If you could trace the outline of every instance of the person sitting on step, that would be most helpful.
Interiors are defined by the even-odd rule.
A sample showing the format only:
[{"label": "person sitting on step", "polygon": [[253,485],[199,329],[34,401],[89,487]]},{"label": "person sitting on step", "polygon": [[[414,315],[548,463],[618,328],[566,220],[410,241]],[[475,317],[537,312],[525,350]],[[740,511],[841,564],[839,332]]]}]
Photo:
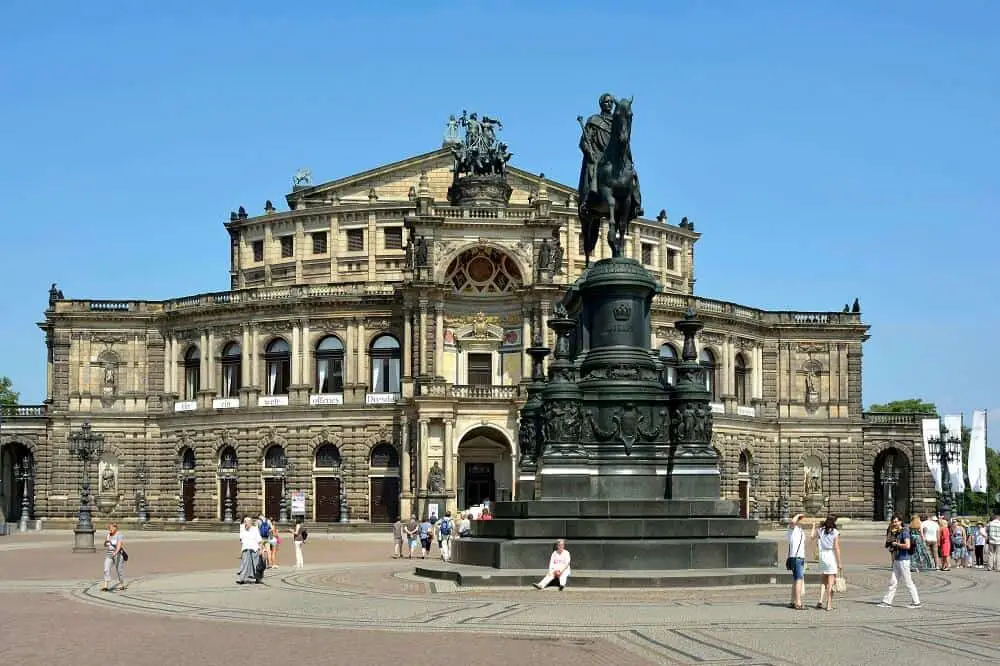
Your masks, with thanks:
[{"label": "person sitting on step", "polygon": [[551,556],[547,574],[539,582],[534,584],[537,589],[541,590],[548,586],[553,580],[557,579],[560,591],[564,591],[570,572],[570,563],[571,559],[569,551],[565,549],[565,540],[559,539],[556,543],[556,547]]}]

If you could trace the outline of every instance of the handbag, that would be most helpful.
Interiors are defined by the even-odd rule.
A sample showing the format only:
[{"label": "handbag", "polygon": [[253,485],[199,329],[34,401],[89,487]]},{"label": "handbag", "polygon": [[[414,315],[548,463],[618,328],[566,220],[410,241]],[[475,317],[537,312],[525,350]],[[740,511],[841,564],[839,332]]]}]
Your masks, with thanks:
[{"label": "handbag", "polygon": [[843,572],[839,572],[834,582],[833,588],[835,593],[841,594],[846,593],[847,589],[847,584]]},{"label": "handbag", "polygon": [[120,553],[122,558],[122,562],[126,562],[130,559],[129,558],[127,551],[125,549],[121,549]]}]

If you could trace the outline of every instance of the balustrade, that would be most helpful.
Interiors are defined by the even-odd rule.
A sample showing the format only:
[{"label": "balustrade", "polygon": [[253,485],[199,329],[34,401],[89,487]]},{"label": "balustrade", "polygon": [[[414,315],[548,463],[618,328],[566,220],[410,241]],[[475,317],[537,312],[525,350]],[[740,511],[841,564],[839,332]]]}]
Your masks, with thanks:
[{"label": "balustrade", "polygon": [[47,414],[47,405],[4,405],[0,406],[0,414],[5,418],[30,418],[45,417]]}]

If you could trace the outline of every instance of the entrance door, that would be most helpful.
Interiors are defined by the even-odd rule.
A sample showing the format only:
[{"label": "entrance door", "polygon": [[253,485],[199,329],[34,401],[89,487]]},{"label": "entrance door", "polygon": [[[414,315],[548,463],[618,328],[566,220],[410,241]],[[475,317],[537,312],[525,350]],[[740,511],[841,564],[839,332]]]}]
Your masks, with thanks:
[{"label": "entrance door", "polygon": [[282,482],[281,478],[264,478],[264,512],[267,517],[277,520],[280,514]]},{"label": "entrance door", "polygon": [[750,500],[749,487],[749,481],[745,480],[740,480],[738,485],[739,491],[739,509],[741,518],[748,519],[750,514],[749,507]]},{"label": "entrance door", "polygon": [[341,516],[340,509],[340,496],[341,492],[340,479],[335,477],[317,477],[315,481],[315,521],[320,522],[338,522]]},{"label": "entrance door", "polygon": [[388,524],[394,523],[399,517],[400,478],[396,477],[370,477],[371,488],[370,511],[370,522]]},{"label": "entrance door", "polygon": [[219,508],[219,518],[224,520],[227,493],[228,491],[229,503],[232,512],[233,520],[240,520],[240,515],[238,509],[237,494],[238,488],[236,479],[220,479],[220,485]]},{"label": "entrance door", "polygon": [[192,478],[186,478],[183,482],[183,490],[182,492],[184,517],[188,521],[193,520],[194,516],[194,505],[196,486],[196,480]]},{"label": "entrance door", "polygon": [[465,504],[470,507],[481,504],[486,499],[496,499],[495,490],[494,463],[465,463]]}]

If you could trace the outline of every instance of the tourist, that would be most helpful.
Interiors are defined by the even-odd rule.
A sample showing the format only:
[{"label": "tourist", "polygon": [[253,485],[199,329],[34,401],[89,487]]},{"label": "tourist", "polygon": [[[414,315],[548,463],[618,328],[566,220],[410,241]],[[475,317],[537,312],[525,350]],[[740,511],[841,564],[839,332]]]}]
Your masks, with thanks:
[{"label": "tourist", "polygon": [[975,568],[983,569],[985,566],[985,551],[988,540],[987,532],[985,524],[981,521],[977,523],[974,533]]},{"label": "tourist", "polygon": [[261,538],[261,550],[264,560],[265,566],[270,567],[272,563],[270,542],[272,526],[264,514],[260,514],[257,520],[256,526]]},{"label": "tourist", "polygon": [[534,584],[535,588],[541,590],[548,586],[554,580],[558,580],[559,591],[564,591],[570,572],[570,565],[571,559],[569,551],[565,549],[565,540],[559,539],[556,543],[555,549],[551,555],[547,573],[539,582]]},{"label": "tourist", "polygon": [[987,526],[988,565],[990,571],[996,571],[1000,570],[1000,513],[996,513]]},{"label": "tourist", "polygon": [[804,610],[802,599],[804,588],[805,556],[806,558],[805,535],[799,523],[805,516],[800,513],[794,515],[790,521],[786,538],[788,543],[788,554],[786,560],[786,569],[792,572],[793,580],[790,608]]},{"label": "tourist", "polygon": [[836,528],[836,517],[828,516],[819,530],[813,525],[811,537],[818,539],[820,573],[823,577],[822,590],[817,608],[823,609],[823,597],[825,592],[826,600],[825,610],[832,611],[832,602],[834,590],[834,582],[838,575],[842,575],[841,555],[840,551],[839,532]]},{"label": "tourist", "polygon": [[914,516],[909,525],[912,545],[910,565],[911,571],[928,571],[936,568],[934,560],[927,546],[923,540],[922,535],[923,524],[921,520],[918,516]]},{"label": "tourist", "polygon": [[278,568],[278,558],[280,547],[282,542],[279,531],[274,526],[275,524],[273,518],[268,519],[272,527],[269,541],[270,551],[270,559],[271,567]]},{"label": "tourist", "polygon": [[440,556],[445,561],[450,561],[450,550],[452,535],[454,527],[450,511],[446,511],[444,517],[435,524],[435,532],[438,540]]},{"label": "tourist", "polygon": [[425,517],[423,521],[419,524],[419,536],[421,547],[421,557],[424,558],[430,553],[432,542],[432,533],[433,527],[428,517]]},{"label": "tourist", "polygon": [[252,519],[246,516],[240,529],[241,553],[241,565],[237,575],[237,584],[243,584],[253,582],[260,583],[263,577],[264,563],[260,553],[263,541],[260,533],[259,526],[255,526]]},{"label": "tourist", "polygon": [[967,551],[966,546],[966,526],[955,517],[951,522],[950,531],[951,537],[952,559],[956,567],[963,568],[966,566],[966,557]]},{"label": "tourist", "polygon": [[938,546],[939,550],[939,556],[941,564],[940,571],[947,571],[951,568],[950,564],[951,550],[952,549],[951,534],[947,521],[943,518],[939,520]]},{"label": "tourist", "polygon": [[465,538],[471,536],[471,521],[468,512],[461,513],[458,528],[458,534],[460,538]]},{"label": "tourist", "polygon": [[111,584],[113,572],[118,580],[117,587],[121,592],[126,589],[124,570],[127,554],[124,550],[124,537],[119,530],[118,524],[113,522],[109,524],[105,542],[104,580],[101,591],[113,591],[114,587]]},{"label": "tourist", "polygon": [[484,506],[482,511],[478,519],[481,520],[492,520],[493,516],[491,511],[489,507]]},{"label": "tourist", "polygon": [[878,606],[884,608],[891,608],[894,599],[900,578],[907,588],[911,597],[909,608],[919,608],[921,604],[916,586],[912,579],[910,569],[910,559],[912,544],[911,533],[909,527],[904,526],[899,516],[894,514],[891,523],[891,540],[887,545],[894,558],[892,571],[887,592]]},{"label": "tourist", "polygon": [[404,526],[401,517],[397,517],[397,518],[393,525],[392,529],[394,545],[393,554],[393,558],[398,560],[402,555],[402,550]]},{"label": "tourist", "polygon": [[419,528],[419,524],[416,519],[416,515],[412,515],[404,529],[404,533],[408,544],[409,551],[408,558],[412,560],[413,552],[417,549],[419,542],[418,538]]},{"label": "tourist", "polygon": [[307,536],[307,531],[304,526],[302,517],[298,517],[292,530],[293,542],[296,562],[294,567],[302,569],[304,565],[302,546]]},{"label": "tourist", "polygon": [[923,540],[933,559],[935,568],[940,568],[938,543],[939,533],[939,525],[937,517],[930,518],[925,514],[920,516],[921,522],[921,531]]}]

